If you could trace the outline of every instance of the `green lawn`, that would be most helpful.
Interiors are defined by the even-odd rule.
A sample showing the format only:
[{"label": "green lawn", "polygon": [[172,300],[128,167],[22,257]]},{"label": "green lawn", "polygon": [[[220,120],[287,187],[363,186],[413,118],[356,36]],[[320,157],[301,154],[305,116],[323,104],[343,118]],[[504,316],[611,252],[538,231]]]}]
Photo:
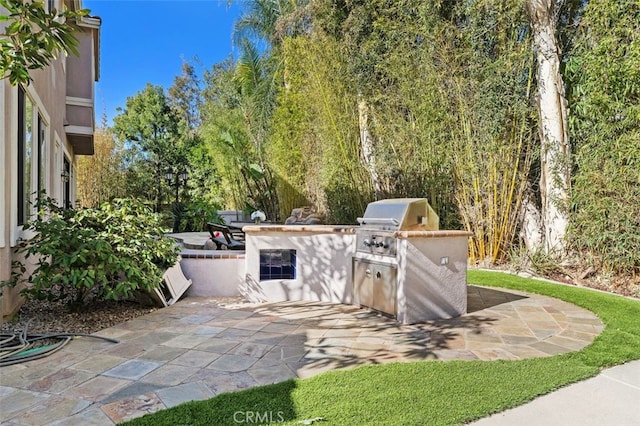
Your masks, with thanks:
[{"label": "green lawn", "polygon": [[551,357],[516,361],[428,361],[367,366],[345,371],[333,371],[308,379],[296,380],[220,395],[206,401],[191,402],[130,421],[127,425],[222,425],[255,424],[256,420],[286,424],[301,424],[302,420],[322,418],[317,424],[346,425],[384,424],[447,425],[464,423],[523,403],[567,384],[591,377],[603,368],[640,358],[640,302],[613,295],[494,272],[469,271],[468,283],[537,293],[568,301],[596,313],[607,326],[592,344],[580,351]]}]

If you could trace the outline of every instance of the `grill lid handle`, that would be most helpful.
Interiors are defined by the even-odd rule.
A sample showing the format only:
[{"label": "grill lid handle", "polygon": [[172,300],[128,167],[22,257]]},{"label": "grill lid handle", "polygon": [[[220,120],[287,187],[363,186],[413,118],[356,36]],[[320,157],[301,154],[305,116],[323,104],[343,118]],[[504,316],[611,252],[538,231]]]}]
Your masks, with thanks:
[{"label": "grill lid handle", "polygon": [[401,223],[396,219],[394,218],[364,218],[358,217],[357,220],[360,225],[371,224],[389,224],[397,226]]}]

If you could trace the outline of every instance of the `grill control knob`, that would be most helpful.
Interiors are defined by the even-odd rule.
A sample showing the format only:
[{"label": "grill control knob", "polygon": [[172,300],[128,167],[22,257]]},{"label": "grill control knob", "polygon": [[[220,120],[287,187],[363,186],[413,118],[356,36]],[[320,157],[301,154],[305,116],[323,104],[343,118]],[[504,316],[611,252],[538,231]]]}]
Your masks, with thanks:
[{"label": "grill control knob", "polygon": [[384,243],[382,242],[377,242],[375,245],[375,247],[379,248],[384,246]]},{"label": "grill control knob", "polygon": [[369,247],[373,244],[368,240],[370,239],[366,239],[363,241],[363,245],[367,247]]}]

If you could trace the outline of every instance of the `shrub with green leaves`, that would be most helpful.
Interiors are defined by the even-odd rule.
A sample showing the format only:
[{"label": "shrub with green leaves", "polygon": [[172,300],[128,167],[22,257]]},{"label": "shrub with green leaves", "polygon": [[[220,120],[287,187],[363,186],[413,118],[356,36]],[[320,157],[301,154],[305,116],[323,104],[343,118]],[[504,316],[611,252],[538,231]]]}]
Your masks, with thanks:
[{"label": "shrub with green leaves", "polygon": [[118,199],[94,209],[86,208],[78,210],[61,209],[50,198],[39,202],[38,215],[24,227],[36,235],[17,249],[17,253],[37,259],[35,270],[27,276],[25,264],[16,261],[12,281],[2,284],[15,286],[19,281],[26,278],[30,283],[22,292],[25,297],[30,298],[66,301],[71,310],[80,310],[95,300],[126,300],[139,291],[150,291],[159,286],[162,279],[163,271],[176,262],[179,249],[175,241],[164,236],[159,216],[139,201],[127,199]]}]

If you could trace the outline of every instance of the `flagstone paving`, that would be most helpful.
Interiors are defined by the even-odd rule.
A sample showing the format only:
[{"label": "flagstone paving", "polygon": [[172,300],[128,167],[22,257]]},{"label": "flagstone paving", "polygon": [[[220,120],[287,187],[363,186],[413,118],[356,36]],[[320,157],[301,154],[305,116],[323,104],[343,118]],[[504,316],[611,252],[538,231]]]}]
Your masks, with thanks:
[{"label": "flagstone paving", "polygon": [[469,286],[467,315],[457,318],[403,326],[392,319],[355,306],[316,302],[289,302],[264,304],[224,303],[214,298],[186,298],[171,306],[102,331],[96,335],[118,339],[117,344],[78,337],[56,354],[36,361],[0,368],[0,423],[9,425],[78,424],[110,425],[193,400],[203,400],[221,393],[292,379],[309,377],[325,371],[369,364],[438,359],[486,360],[543,357],[581,349],[592,342],[605,326],[593,313],[557,299],[520,292]]}]

